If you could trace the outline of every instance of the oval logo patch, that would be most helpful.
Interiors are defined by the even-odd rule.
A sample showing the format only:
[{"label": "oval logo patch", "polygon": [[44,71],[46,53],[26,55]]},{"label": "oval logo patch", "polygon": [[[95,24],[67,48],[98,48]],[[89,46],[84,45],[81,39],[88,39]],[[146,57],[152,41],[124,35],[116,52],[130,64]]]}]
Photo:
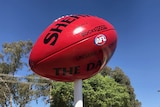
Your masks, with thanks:
[{"label": "oval logo patch", "polygon": [[101,46],[105,44],[107,40],[105,35],[104,34],[100,34],[96,36],[94,41],[96,45]]}]

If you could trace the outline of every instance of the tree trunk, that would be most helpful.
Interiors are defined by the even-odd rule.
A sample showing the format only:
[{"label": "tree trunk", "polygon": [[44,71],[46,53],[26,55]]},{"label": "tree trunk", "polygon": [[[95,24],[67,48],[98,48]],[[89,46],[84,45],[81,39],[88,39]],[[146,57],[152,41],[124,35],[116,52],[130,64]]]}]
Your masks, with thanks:
[{"label": "tree trunk", "polygon": [[9,101],[10,107],[12,107],[12,95],[10,93],[10,100]]}]

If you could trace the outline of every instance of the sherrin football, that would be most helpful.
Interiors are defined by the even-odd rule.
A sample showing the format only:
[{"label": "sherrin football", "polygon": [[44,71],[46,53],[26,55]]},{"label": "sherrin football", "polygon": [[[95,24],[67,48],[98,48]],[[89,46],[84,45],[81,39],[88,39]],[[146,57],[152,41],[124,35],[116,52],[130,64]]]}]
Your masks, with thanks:
[{"label": "sherrin football", "polygon": [[58,81],[71,82],[77,79],[86,79],[93,76],[99,72],[106,64],[109,60],[113,54],[115,50],[117,42],[117,36],[116,31],[112,25],[107,21],[101,18],[95,16],[87,15],[67,15],[57,19],[46,28],[40,36],[35,44],[32,49],[29,59],[29,64],[31,68],[35,73],[47,78]]}]

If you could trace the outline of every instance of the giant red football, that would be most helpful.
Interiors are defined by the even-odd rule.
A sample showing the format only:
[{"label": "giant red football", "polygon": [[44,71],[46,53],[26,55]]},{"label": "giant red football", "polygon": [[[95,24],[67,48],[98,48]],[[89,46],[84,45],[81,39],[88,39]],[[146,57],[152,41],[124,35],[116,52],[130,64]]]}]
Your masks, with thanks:
[{"label": "giant red football", "polygon": [[116,31],[112,25],[107,21],[101,18],[95,16],[87,15],[67,15],[57,19],[50,25],[44,30],[33,47],[29,58],[29,64],[32,70],[36,73],[44,77],[50,78],[50,79],[58,81],[66,81],[70,82],[75,80],[78,79],[86,79],[90,77],[91,77],[100,71],[106,64],[109,60],[113,54],[115,50],[117,42],[117,36]]}]

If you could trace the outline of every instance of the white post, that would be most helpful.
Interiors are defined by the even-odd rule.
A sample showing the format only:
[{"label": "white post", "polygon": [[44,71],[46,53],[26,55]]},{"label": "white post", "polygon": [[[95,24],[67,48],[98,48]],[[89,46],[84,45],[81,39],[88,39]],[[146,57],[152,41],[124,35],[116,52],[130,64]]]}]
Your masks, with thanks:
[{"label": "white post", "polygon": [[74,83],[74,107],[83,107],[83,102],[82,89],[82,81],[80,78],[79,80],[75,80]]}]

